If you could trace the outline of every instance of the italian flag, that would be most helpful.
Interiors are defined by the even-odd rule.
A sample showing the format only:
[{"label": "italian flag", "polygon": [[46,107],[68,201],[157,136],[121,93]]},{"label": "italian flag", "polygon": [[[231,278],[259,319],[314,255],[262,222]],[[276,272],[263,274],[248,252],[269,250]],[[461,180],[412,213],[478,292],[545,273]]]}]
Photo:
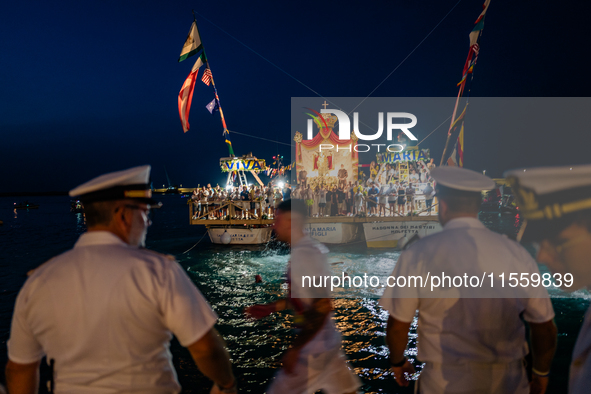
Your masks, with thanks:
[{"label": "italian flag", "polygon": [[184,133],[188,131],[190,127],[188,119],[190,110],[194,87],[199,69],[206,61],[205,53],[202,53],[195,63],[189,75],[185,81],[178,95],[178,106],[180,118]]},{"label": "italian flag", "polygon": [[178,62],[180,62],[198,53],[203,50],[202,44],[196,24],[195,20],[191,26],[189,33],[181,51],[181,53]]}]

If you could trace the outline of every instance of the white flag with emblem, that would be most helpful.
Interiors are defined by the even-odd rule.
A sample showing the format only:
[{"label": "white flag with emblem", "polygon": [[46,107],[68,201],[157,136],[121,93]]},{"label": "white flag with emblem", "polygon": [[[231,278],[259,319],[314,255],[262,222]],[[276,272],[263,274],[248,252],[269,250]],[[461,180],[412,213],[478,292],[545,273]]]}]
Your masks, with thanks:
[{"label": "white flag with emblem", "polygon": [[195,20],[191,26],[190,31],[184,44],[182,49],[178,62],[180,62],[200,52],[203,48],[201,40],[197,28]]}]

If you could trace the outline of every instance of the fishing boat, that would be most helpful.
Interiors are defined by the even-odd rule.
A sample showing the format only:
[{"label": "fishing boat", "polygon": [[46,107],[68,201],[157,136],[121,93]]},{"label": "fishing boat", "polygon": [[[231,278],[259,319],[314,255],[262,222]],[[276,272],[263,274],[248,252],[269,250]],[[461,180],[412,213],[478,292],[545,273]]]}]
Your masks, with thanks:
[{"label": "fishing boat", "polygon": [[[273,220],[262,214],[261,218],[249,219],[238,218],[244,207],[232,201],[224,201],[215,208],[210,209],[206,212],[194,213],[194,203],[190,203],[190,210],[191,224],[198,225],[204,225],[207,229],[211,242],[217,244],[264,244],[271,240]],[[223,172],[228,173],[225,189],[230,193],[234,188],[234,182],[238,183],[240,188],[248,185],[247,173],[251,174],[259,185],[264,186],[257,174],[261,169],[265,168],[265,161],[255,157],[250,153],[239,158],[234,156],[220,158],[220,166]],[[211,219],[211,215],[215,216],[216,212],[225,212],[225,217],[221,219]]]},{"label": "fishing boat", "polygon": [[40,208],[38,204],[30,203],[27,201],[23,202],[18,203],[20,204],[14,203],[13,208],[16,209],[23,210],[36,209]]},{"label": "fishing boat", "polygon": [[[205,54],[205,50],[194,19],[190,31],[181,51],[180,62],[191,56],[196,55],[197,59],[178,96],[178,107],[183,131],[187,132],[190,127],[188,120],[195,84],[200,68],[204,67],[204,71],[201,79],[203,83],[213,88],[214,98],[206,107],[212,113],[219,112],[223,130],[222,134],[228,149],[229,155],[220,159],[221,170],[228,173],[226,185],[226,191],[232,191],[235,181],[241,187],[249,184],[245,174],[250,173],[259,185],[264,186],[257,173],[265,168],[264,160],[257,159],[252,153],[239,157],[234,154],[229,132],[225,119],[209,61]],[[211,242],[215,244],[258,244],[267,243],[271,237],[273,221],[266,218],[247,220],[238,219],[236,213],[243,208],[230,201],[225,202],[205,213],[194,213],[194,204],[191,200],[189,204],[190,223],[194,225],[204,225],[207,229]],[[224,220],[220,220],[220,212],[227,212]],[[217,212],[217,220],[212,220],[210,215]]]},{"label": "fishing boat", "polygon": [[75,213],[81,213],[85,210],[84,209],[83,205],[80,200],[70,201],[70,212]]}]

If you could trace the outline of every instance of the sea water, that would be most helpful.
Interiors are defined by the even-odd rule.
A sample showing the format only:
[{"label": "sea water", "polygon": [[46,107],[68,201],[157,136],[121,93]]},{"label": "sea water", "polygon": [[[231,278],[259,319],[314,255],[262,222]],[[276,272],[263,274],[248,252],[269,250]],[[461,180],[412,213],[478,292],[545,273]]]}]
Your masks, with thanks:
[{"label": "sea water", "polygon": [[[155,211],[146,246],[163,253],[175,255],[190,277],[203,293],[219,316],[217,327],[227,344],[242,393],[263,393],[280,365],[281,356],[293,338],[289,313],[278,313],[258,321],[246,319],[243,314],[244,306],[269,302],[285,295],[284,275],[290,249],[276,243],[259,246],[228,246],[211,244],[203,226],[189,226],[187,200],[178,196],[162,196],[163,207]],[[26,277],[26,273],[50,258],[71,248],[85,227],[83,214],[69,212],[70,202],[69,197],[26,197],[29,201],[40,205],[40,209],[27,211],[14,210],[12,205],[26,199],[0,197],[0,218],[4,223],[0,228],[0,368],[2,379],[6,357],[6,345],[15,298]],[[363,391],[367,393],[412,393],[412,387],[399,388],[388,371],[387,348],[384,341],[387,315],[376,303],[382,289],[361,289],[358,298],[340,298],[335,301],[335,318],[337,327],[343,335],[343,347],[352,368],[363,381]],[[570,295],[556,290],[550,290],[559,332],[557,352],[553,362],[549,393],[566,393],[571,354],[585,311],[589,304],[588,293],[578,292]],[[351,275],[367,272],[380,276],[390,273],[399,255],[397,251],[366,248],[364,242],[330,247],[329,261],[334,274],[339,276],[344,271]],[[184,393],[208,393],[212,383],[198,371],[187,350],[174,341],[171,348],[177,373]],[[481,215],[480,219],[491,229],[513,237],[521,222],[517,216]],[[414,329],[410,337],[410,351],[416,351]],[[262,275],[263,283],[255,284],[255,275]]]}]

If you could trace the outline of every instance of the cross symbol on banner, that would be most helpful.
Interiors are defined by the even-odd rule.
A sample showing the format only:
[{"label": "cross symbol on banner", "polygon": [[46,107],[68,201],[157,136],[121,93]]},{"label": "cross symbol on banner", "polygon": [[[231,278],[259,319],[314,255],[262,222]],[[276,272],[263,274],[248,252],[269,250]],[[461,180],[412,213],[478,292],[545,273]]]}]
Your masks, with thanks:
[{"label": "cross symbol on banner", "polygon": [[324,107],[324,108],[325,110],[328,105],[326,102],[327,101],[325,99],[324,104],[321,105]]}]

